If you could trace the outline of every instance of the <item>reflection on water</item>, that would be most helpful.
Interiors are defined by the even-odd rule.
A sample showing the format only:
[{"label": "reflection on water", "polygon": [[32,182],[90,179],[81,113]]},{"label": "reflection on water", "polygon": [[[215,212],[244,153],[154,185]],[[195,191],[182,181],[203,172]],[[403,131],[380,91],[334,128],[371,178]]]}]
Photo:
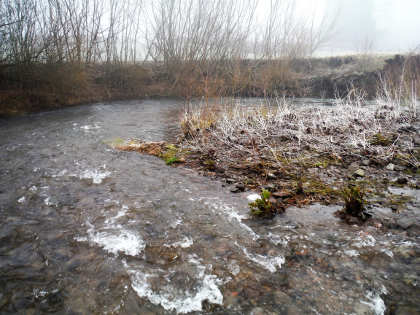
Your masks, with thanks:
[{"label": "reflection on water", "polygon": [[399,314],[417,313],[419,308],[419,238],[399,229],[386,233],[372,227],[345,226],[336,220],[332,213],[339,208],[316,205],[306,208],[290,208],[285,214],[267,222],[250,220],[248,214],[247,197],[253,193],[232,194],[219,183],[199,176],[186,169],[168,167],[159,159],[130,152],[116,152],[105,144],[111,139],[141,138],[149,142],[175,138],[180,104],[168,100],[162,101],[128,102],[77,107],[4,121],[0,127],[0,256],[0,313],[69,313],[164,314],[198,312],[225,314],[353,314],[382,314],[389,310]]}]

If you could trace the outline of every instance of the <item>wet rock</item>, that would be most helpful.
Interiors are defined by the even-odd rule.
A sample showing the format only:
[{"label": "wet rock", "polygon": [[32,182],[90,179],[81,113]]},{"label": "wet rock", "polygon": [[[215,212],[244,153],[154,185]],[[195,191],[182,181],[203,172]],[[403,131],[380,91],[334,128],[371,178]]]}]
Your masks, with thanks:
[{"label": "wet rock", "polygon": [[281,305],[288,305],[292,304],[292,299],[285,293],[281,291],[277,291],[275,292],[274,293],[275,303]]},{"label": "wet rock", "polygon": [[368,315],[373,314],[371,306],[365,303],[357,303],[354,307],[354,312],[355,314]]},{"label": "wet rock", "polygon": [[395,167],[395,165],[391,163],[387,165],[386,168],[386,169],[390,171],[394,171]]},{"label": "wet rock", "polygon": [[245,191],[245,185],[241,183],[238,183],[229,190],[233,193],[237,193]]},{"label": "wet rock", "polygon": [[49,293],[43,301],[41,301],[40,305],[41,310],[48,313],[57,312],[63,308],[64,302],[64,296],[62,292],[60,290],[56,289]]},{"label": "wet rock", "polygon": [[268,173],[267,176],[267,178],[272,179],[277,179],[277,176],[276,175],[272,173]]},{"label": "wet rock", "polygon": [[401,306],[397,308],[392,314],[399,315],[414,314],[418,314],[418,308],[414,306],[410,307],[411,306]]},{"label": "wet rock", "polygon": [[356,170],[353,174],[353,177],[357,178],[358,177],[363,177],[365,176],[365,172],[361,169]]},{"label": "wet rock", "polygon": [[394,253],[405,258],[415,257],[416,253],[414,249],[410,247],[404,246],[400,246],[394,249]]},{"label": "wet rock", "polygon": [[365,166],[369,166],[371,162],[370,161],[369,159],[366,159],[362,161],[362,164]]},{"label": "wet rock", "polygon": [[406,230],[413,226],[415,223],[415,218],[405,217],[401,218],[399,218],[396,223],[397,223],[398,226],[403,229]]},{"label": "wet rock", "polygon": [[396,165],[395,168],[395,170],[400,172],[405,170],[407,168],[404,166],[400,165]]},{"label": "wet rock", "polygon": [[359,164],[356,162],[354,162],[350,164],[349,167],[350,170],[357,170],[359,168]]},{"label": "wet rock", "polygon": [[272,184],[267,184],[269,185],[265,185],[264,188],[265,189],[271,192],[275,191],[276,187],[276,185]]},{"label": "wet rock", "polygon": [[177,248],[162,246],[156,246],[150,245],[152,246],[146,246],[145,252],[146,256],[146,261],[149,263],[164,265],[170,264],[174,262],[179,259],[180,255]]},{"label": "wet rock", "polygon": [[416,287],[416,285],[419,281],[419,278],[414,274],[405,274],[403,278],[403,280],[406,284],[411,286]]},{"label": "wet rock", "polygon": [[224,181],[228,184],[232,184],[236,181],[235,180],[231,178],[228,178]]},{"label": "wet rock", "polygon": [[283,199],[288,198],[293,196],[293,193],[289,191],[285,190],[281,191],[277,191],[272,193],[272,196],[275,198],[281,198]]}]

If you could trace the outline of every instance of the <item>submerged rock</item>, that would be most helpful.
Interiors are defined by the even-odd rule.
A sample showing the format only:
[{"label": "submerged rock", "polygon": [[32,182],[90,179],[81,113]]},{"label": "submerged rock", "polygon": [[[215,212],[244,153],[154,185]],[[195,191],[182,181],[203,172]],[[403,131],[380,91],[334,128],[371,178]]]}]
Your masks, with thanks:
[{"label": "submerged rock", "polygon": [[355,171],[353,175],[355,177],[363,177],[365,176],[365,172],[361,169],[359,169]]},{"label": "submerged rock", "polygon": [[403,185],[407,184],[408,183],[408,179],[405,177],[399,177],[396,181],[398,184]]},{"label": "submerged rock", "polygon": [[396,222],[397,225],[401,228],[405,230],[409,229],[411,227],[416,223],[416,219],[413,217],[402,217],[404,218],[399,218]]}]

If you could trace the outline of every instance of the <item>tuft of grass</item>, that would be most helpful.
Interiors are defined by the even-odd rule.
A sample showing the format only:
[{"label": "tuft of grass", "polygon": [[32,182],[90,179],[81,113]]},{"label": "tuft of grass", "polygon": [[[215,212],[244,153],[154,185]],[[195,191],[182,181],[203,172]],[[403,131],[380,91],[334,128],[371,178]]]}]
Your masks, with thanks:
[{"label": "tuft of grass", "polygon": [[172,144],[167,144],[162,152],[160,157],[164,160],[167,165],[171,165],[175,163],[180,162],[179,154],[181,150],[174,145]]},{"label": "tuft of grass", "polygon": [[392,139],[384,136],[384,135],[380,133],[377,133],[373,135],[371,141],[369,142],[373,145],[388,146],[392,144]]},{"label": "tuft of grass", "polygon": [[171,165],[175,163],[180,162],[180,159],[178,157],[174,156],[173,157],[165,158],[164,159],[164,160],[167,165]]},{"label": "tuft of grass", "polygon": [[342,196],[344,200],[345,204],[345,213],[355,217],[359,217],[364,218],[363,212],[364,213],[367,202],[365,198],[366,193],[364,189],[360,186],[354,184],[350,184],[342,190]]},{"label": "tuft of grass", "polygon": [[249,203],[250,208],[252,215],[259,217],[264,217],[269,218],[273,216],[274,214],[274,208],[271,202],[270,201],[271,193],[267,190],[263,189],[261,193],[261,198],[258,199],[253,202]]}]

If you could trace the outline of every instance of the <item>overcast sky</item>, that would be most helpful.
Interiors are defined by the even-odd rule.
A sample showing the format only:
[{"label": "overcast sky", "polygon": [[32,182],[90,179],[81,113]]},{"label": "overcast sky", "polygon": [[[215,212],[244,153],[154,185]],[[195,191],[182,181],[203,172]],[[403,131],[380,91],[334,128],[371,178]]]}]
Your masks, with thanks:
[{"label": "overcast sky", "polygon": [[313,10],[312,5],[318,7],[318,12],[339,12],[336,27],[336,33],[333,39],[328,46],[322,50],[326,53],[338,53],[340,50],[345,51],[362,52],[368,50],[379,52],[404,52],[412,50],[420,45],[420,0],[297,0],[301,9],[307,12]]}]

